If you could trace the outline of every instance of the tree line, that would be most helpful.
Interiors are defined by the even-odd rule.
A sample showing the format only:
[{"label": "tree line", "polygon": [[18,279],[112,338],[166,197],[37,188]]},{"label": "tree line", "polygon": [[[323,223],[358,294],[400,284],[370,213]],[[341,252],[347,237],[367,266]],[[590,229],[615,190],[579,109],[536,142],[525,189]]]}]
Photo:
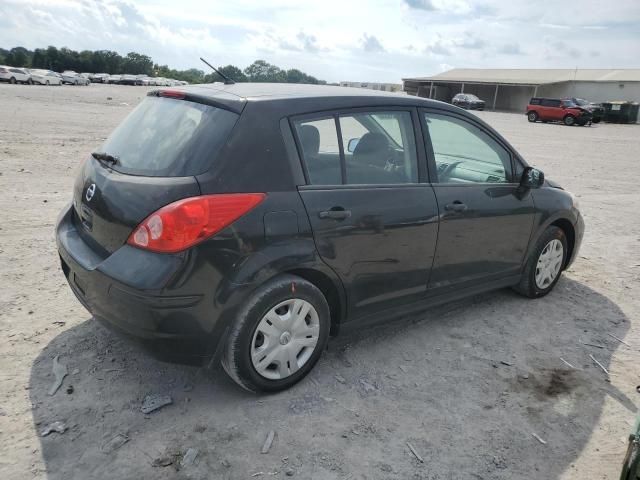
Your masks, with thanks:
[{"label": "tree line", "polygon": [[[50,46],[46,48],[38,48],[32,51],[23,47],[14,47],[9,50],[0,48],[0,65],[8,65],[16,67],[48,69],[59,72],[70,70],[81,72],[120,74],[144,74],[149,76],[170,78],[195,83],[206,83],[222,80],[215,72],[207,73],[198,69],[177,70],[156,63],[147,55],[131,52],[124,56],[114,51],[106,50],[88,50],[76,51],[65,47],[59,48]],[[327,83],[296,69],[282,69],[263,60],[257,60],[244,69],[231,65],[217,67],[223,74],[237,82],[265,82],[323,84]]]}]

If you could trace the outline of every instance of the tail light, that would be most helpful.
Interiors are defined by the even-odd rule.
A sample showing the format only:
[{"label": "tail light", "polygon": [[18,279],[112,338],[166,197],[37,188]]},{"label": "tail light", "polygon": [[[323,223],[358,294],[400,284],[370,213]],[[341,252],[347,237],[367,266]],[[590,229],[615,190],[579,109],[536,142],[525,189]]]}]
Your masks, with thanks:
[{"label": "tail light", "polygon": [[133,230],[127,241],[127,244],[143,249],[161,253],[175,253],[186,249],[214,235],[247,213],[264,200],[265,193],[239,193],[237,194],[216,194],[188,198],[177,201],[163,207],[152,214]]},{"label": "tail light", "polygon": [[174,90],[159,90],[157,94],[158,96],[179,99],[184,99],[186,95],[185,92]]}]

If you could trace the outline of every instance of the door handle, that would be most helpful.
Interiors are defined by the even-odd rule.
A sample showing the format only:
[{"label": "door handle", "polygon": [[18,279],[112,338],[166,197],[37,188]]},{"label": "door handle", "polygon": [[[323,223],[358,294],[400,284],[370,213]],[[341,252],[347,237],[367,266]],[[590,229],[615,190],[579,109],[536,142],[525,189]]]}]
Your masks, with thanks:
[{"label": "door handle", "polygon": [[452,203],[448,203],[450,204],[445,205],[445,210],[449,211],[458,212],[462,212],[467,210],[467,205],[459,201],[455,201]]},{"label": "door handle", "polygon": [[325,211],[320,211],[318,214],[319,218],[323,219],[327,219],[342,220],[349,218],[351,215],[351,211],[345,209],[341,207],[334,207],[329,210]]}]

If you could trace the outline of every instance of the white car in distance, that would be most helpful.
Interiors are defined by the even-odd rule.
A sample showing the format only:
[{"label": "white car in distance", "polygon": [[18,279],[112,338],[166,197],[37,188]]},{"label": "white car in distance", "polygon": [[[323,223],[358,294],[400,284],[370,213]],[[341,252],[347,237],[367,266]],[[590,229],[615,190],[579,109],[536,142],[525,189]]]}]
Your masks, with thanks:
[{"label": "white car in distance", "polygon": [[7,82],[13,84],[20,83],[29,84],[33,84],[30,73],[25,69],[15,67],[5,66],[0,65],[0,82]]},{"label": "white car in distance", "polygon": [[41,85],[61,85],[62,81],[61,77],[56,73],[50,70],[38,69],[29,69],[33,83]]}]

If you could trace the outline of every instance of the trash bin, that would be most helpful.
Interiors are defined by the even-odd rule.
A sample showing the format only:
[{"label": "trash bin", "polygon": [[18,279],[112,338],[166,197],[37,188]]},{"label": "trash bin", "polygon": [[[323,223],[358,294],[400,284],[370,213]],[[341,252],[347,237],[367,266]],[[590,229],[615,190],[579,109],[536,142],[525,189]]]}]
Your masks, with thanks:
[{"label": "trash bin", "polygon": [[614,102],[605,102],[602,104],[604,109],[604,121],[610,123],[620,123],[625,124],[637,122],[638,114],[638,103],[634,102],[612,101]]},{"label": "trash bin", "polygon": [[639,109],[640,105],[636,102],[634,102],[630,104],[629,112],[628,123],[637,123],[638,119]]}]

